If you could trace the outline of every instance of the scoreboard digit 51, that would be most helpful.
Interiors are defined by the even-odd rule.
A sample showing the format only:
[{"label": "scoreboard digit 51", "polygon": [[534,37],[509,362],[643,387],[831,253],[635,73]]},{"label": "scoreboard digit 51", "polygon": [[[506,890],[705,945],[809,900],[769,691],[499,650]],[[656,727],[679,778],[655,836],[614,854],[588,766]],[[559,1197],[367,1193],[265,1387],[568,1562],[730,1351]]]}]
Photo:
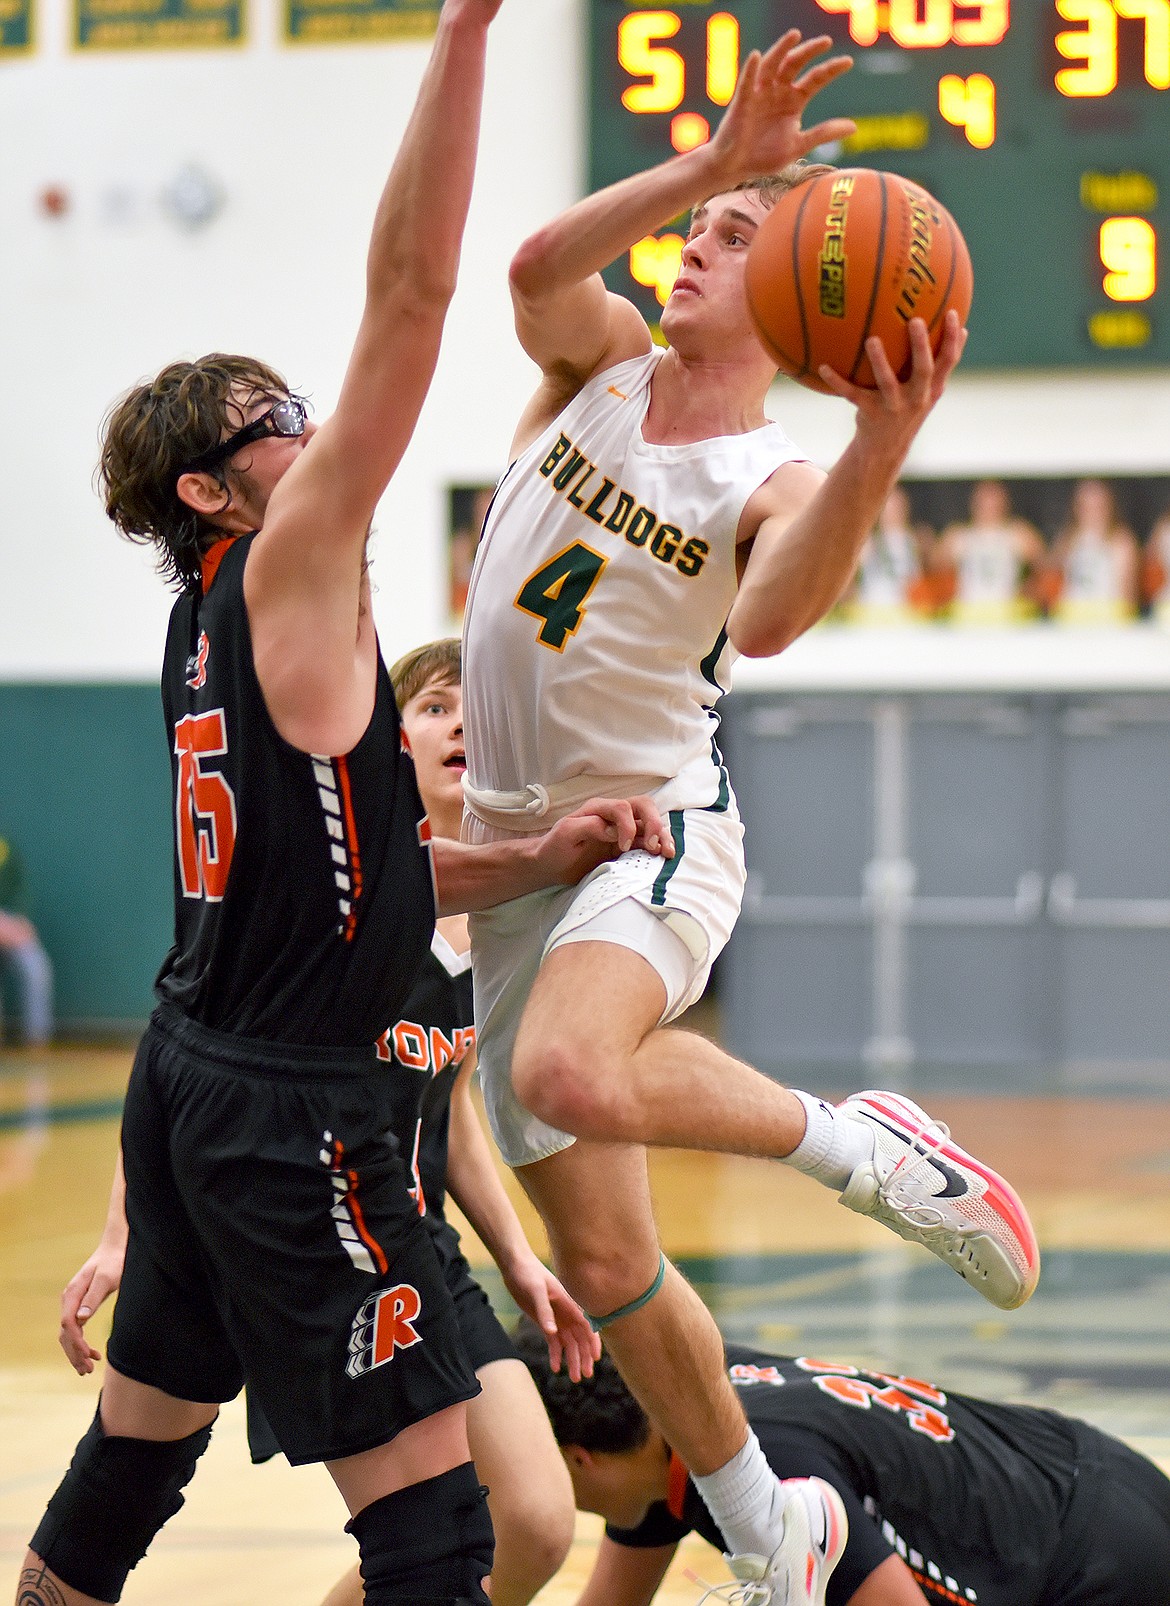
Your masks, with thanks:
[{"label": "scoreboard digit 51", "polygon": [[[859,127],[845,144],[814,154],[842,166],[870,165],[903,174],[928,188],[951,210],[968,240],[974,267],[976,292],[964,365],[1013,369],[1146,367],[1170,363],[1170,313],[1165,287],[1170,236],[1170,0],[676,0],[667,6],[638,0],[590,0],[590,187],[596,189],[706,141],[730,100],[742,57],[796,26],[805,36],[826,34],[855,60],[853,70],[818,96],[808,117],[851,116]],[[635,300],[652,323],[674,280],[685,229],[679,222],[642,241],[608,275],[611,287]]]}]

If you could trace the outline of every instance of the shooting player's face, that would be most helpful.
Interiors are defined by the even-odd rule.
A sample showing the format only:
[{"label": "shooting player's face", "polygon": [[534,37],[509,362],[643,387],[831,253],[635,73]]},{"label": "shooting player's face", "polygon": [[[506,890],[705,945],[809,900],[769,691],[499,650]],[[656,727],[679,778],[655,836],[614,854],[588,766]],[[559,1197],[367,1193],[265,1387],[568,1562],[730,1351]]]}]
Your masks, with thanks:
[{"label": "shooting player's face", "polygon": [[408,701],[402,711],[402,724],[413,754],[419,791],[425,808],[431,814],[462,807],[462,777],[466,767],[462,719],[461,685],[432,680]]},{"label": "shooting player's face", "polygon": [[715,196],[694,212],[683,253],[680,273],[662,314],[662,330],[672,345],[680,347],[697,339],[716,339],[720,343],[745,336],[755,341],[744,285],[747,251],[768,211],[756,191],[737,191]]}]

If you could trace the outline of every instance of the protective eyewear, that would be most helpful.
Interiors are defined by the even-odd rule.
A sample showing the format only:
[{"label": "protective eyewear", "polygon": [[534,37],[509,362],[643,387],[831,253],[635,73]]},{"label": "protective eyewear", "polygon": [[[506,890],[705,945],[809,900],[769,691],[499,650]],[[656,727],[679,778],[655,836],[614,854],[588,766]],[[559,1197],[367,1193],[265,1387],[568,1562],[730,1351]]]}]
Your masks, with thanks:
[{"label": "protective eyewear", "polygon": [[306,420],[306,405],[298,397],[289,397],[278,402],[255,419],[216,445],[187,463],[181,472],[197,472],[211,470],[229,459],[246,445],[270,436],[292,438],[301,436],[304,432]]}]

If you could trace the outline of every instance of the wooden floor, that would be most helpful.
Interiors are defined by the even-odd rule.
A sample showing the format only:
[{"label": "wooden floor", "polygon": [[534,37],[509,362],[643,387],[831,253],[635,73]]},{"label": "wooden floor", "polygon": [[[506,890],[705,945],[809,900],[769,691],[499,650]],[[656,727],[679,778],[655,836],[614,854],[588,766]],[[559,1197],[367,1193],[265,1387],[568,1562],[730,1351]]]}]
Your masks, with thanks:
[{"label": "wooden floor", "polygon": [[[1170,1467],[1170,1098],[927,1096],[914,1090],[957,1135],[1011,1177],[1030,1206],[1046,1257],[1040,1291],[1023,1311],[1001,1316],[931,1259],[836,1206],[830,1195],[781,1166],[664,1151],[654,1159],[656,1193],[664,1244],[700,1289],[727,1335],[791,1353],[830,1354],[932,1378],[952,1387],[1057,1406],[1119,1433]],[[100,1230],[117,1141],[117,1109],[130,1062],[125,1052],[62,1049],[39,1059],[0,1055],[0,1602],[13,1585],[27,1539],[94,1410],[99,1380],[77,1380],[56,1347],[58,1291],[94,1245]],[[321,1469],[248,1463],[242,1409],[226,1408],[182,1513],[163,1533],[125,1591],[127,1605],[238,1606],[258,1600],[313,1606],[356,1554],[341,1530],[344,1509]],[[540,1597],[542,1606],[570,1606],[589,1570],[599,1524],[583,1517],[570,1563]],[[717,1554],[696,1540],[681,1553],[660,1601],[693,1603],[701,1592],[684,1571],[726,1578]],[[492,1293],[502,1292],[473,1237],[466,1242]],[[540,1242],[528,1208],[513,1186],[520,1211]],[[100,1345],[105,1316],[92,1323]]]}]

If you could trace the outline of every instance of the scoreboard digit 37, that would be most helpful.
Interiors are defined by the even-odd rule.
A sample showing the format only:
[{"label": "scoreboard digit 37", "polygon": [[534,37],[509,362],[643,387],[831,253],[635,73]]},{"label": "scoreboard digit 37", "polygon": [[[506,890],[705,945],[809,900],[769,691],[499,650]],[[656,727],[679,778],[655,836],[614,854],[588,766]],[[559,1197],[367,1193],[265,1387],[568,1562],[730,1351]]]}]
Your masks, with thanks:
[{"label": "scoreboard digit 37", "polygon": [[[816,98],[808,118],[848,115],[859,125],[849,141],[813,154],[842,166],[872,166],[903,174],[928,189],[953,213],[968,242],[974,266],[975,296],[964,366],[1008,369],[1119,368],[1170,365],[1170,309],[1165,288],[1170,231],[1170,0],[680,0],[664,5],[635,0],[590,0],[590,188],[597,189],[706,141],[730,100],[740,63],[752,48],[766,48],[789,27],[833,37],[835,51],[853,55],[854,69]],[[681,220],[640,243],[607,275],[612,288],[634,299],[652,324],[676,274],[685,226]]]}]

